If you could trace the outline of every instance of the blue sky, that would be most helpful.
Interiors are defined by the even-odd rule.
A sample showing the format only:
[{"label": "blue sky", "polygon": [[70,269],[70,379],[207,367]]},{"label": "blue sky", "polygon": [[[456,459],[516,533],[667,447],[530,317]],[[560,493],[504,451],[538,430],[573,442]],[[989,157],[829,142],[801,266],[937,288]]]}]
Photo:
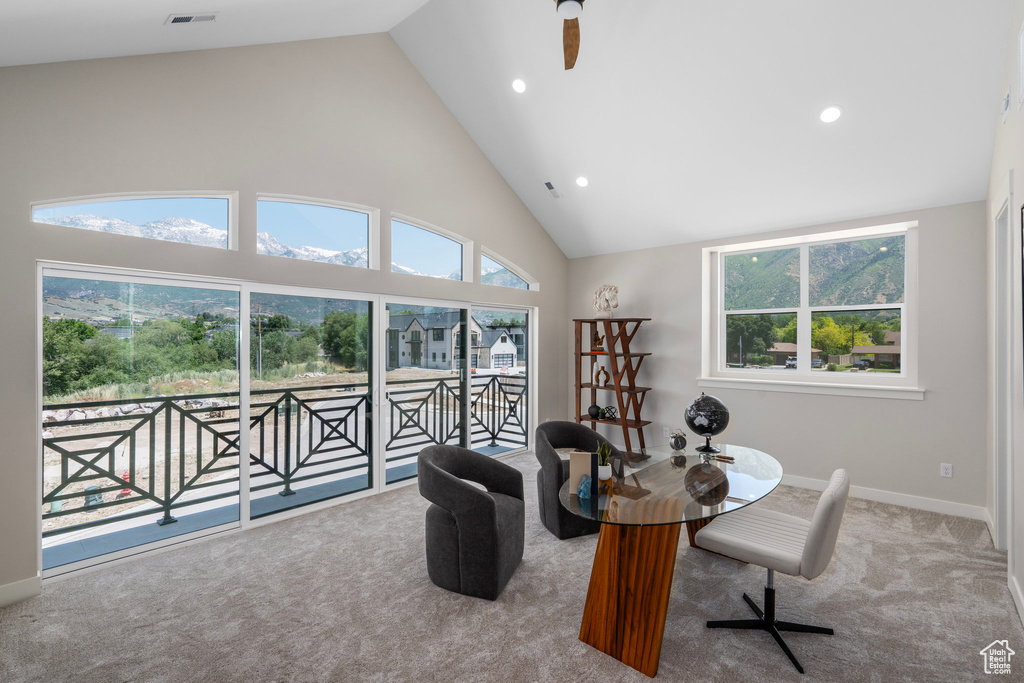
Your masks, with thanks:
[{"label": "blue sky", "polygon": [[411,268],[428,275],[445,276],[456,270],[461,270],[462,262],[462,249],[459,243],[426,230],[393,219],[392,224],[392,262]]},{"label": "blue sky", "polygon": [[367,247],[369,218],[367,214],[334,207],[277,201],[261,200],[257,206],[257,223],[259,232],[269,232],[279,241],[290,246],[307,246],[339,251],[344,251]]},{"label": "blue sky", "polygon": [[43,218],[51,218],[83,214],[89,214],[112,218],[118,218],[136,225],[141,225],[169,217],[187,217],[206,224],[214,228],[226,231],[228,226],[228,200],[216,198],[199,198],[182,197],[178,198],[145,199],[94,202],[50,208],[36,209],[33,213],[34,217]]}]

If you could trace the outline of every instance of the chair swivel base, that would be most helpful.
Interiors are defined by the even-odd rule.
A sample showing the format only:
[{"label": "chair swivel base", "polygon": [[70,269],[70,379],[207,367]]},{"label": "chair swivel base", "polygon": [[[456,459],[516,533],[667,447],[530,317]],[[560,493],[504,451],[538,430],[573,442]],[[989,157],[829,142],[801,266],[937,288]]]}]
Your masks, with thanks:
[{"label": "chair swivel base", "polygon": [[799,672],[803,675],[805,671],[782,637],[779,631],[784,631],[834,635],[834,629],[775,620],[775,589],[765,586],[765,612],[761,610],[747,594],[743,594],[744,599],[756,615],[758,619],[710,621],[706,624],[707,628],[721,628],[754,629],[768,631],[779,645]]}]

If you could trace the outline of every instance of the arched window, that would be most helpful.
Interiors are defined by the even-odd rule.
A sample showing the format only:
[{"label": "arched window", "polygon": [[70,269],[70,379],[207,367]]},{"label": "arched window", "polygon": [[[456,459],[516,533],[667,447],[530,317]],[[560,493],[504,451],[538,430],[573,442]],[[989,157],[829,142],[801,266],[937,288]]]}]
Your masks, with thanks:
[{"label": "arched window", "polygon": [[163,195],[110,195],[32,204],[32,218],[34,222],[109,233],[224,249],[237,248],[234,228],[236,211],[232,204],[236,194],[169,194]]},{"label": "arched window", "polygon": [[429,228],[413,225],[403,220],[392,219],[391,224],[391,272],[454,280],[472,280],[466,274],[464,266],[465,254],[472,253],[465,247],[470,243],[457,239],[453,233],[443,234],[439,228]]},{"label": "arched window", "polygon": [[374,231],[376,213],[373,209],[319,200],[294,197],[276,197],[260,195],[257,202],[257,252],[261,254],[363,268],[376,268],[372,252],[376,242],[370,238]]},{"label": "arched window", "polygon": [[497,286],[520,289],[532,289],[529,282],[512,271],[511,269],[485,254],[481,254],[481,275],[480,279],[481,283]]}]

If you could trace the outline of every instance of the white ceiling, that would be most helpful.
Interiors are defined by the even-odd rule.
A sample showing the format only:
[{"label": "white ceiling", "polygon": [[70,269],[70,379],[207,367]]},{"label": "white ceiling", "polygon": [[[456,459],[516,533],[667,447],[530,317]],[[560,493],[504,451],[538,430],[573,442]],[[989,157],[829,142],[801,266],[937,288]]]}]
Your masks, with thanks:
[{"label": "white ceiling", "polygon": [[[550,0],[434,0],[391,31],[396,41],[561,248],[572,257],[707,239],[983,199],[986,195],[1006,45],[1009,38],[1009,0],[915,0],[588,0],[580,20],[581,48],[575,70],[562,71],[561,23]],[[846,113],[836,124],[822,124],[817,117],[825,104],[841,104]],[[514,77],[526,80],[527,92],[517,96],[509,86]],[[550,180],[564,196],[554,200],[542,182]],[[580,190],[573,181],[582,174],[590,179],[589,187]]]},{"label": "white ceiling", "polygon": [[[581,48],[575,70],[564,72],[561,63],[561,22],[549,0],[204,0],[201,8],[176,0],[1,0],[0,5],[0,66],[210,48],[388,31],[528,207],[570,257],[716,238],[983,199],[986,193],[1006,46],[1010,0],[717,0],[589,0],[581,19]],[[216,23],[165,26],[168,14],[218,11]],[[819,110],[832,102],[844,106],[845,115],[832,126],[818,121]],[[524,78],[528,91],[519,96],[509,87],[514,78]],[[563,196],[555,200],[543,186],[550,180]],[[592,181],[584,190],[574,184],[580,174]]]}]

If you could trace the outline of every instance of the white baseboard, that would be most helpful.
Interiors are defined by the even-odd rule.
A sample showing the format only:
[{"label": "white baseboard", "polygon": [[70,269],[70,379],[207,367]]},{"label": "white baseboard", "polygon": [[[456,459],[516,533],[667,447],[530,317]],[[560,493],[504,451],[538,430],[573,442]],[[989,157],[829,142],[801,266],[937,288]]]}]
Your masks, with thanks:
[{"label": "white baseboard", "polygon": [[1015,577],[1008,573],[1008,586],[1017,610],[1019,618],[1024,625],[1024,593],[1022,590],[1020,585]]},{"label": "white baseboard", "polygon": [[[888,491],[856,486],[850,486],[850,495],[853,497],[928,511],[986,521],[987,514],[984,507]],[[827,486],[827,481],[784,474],[782,484],[819,491],[824,491]]]},{"label": "white baseboard", "polygon": [[37,576],[0,586],[0,607],[12,604],[39,595],[42,587],[41,576]]}]

